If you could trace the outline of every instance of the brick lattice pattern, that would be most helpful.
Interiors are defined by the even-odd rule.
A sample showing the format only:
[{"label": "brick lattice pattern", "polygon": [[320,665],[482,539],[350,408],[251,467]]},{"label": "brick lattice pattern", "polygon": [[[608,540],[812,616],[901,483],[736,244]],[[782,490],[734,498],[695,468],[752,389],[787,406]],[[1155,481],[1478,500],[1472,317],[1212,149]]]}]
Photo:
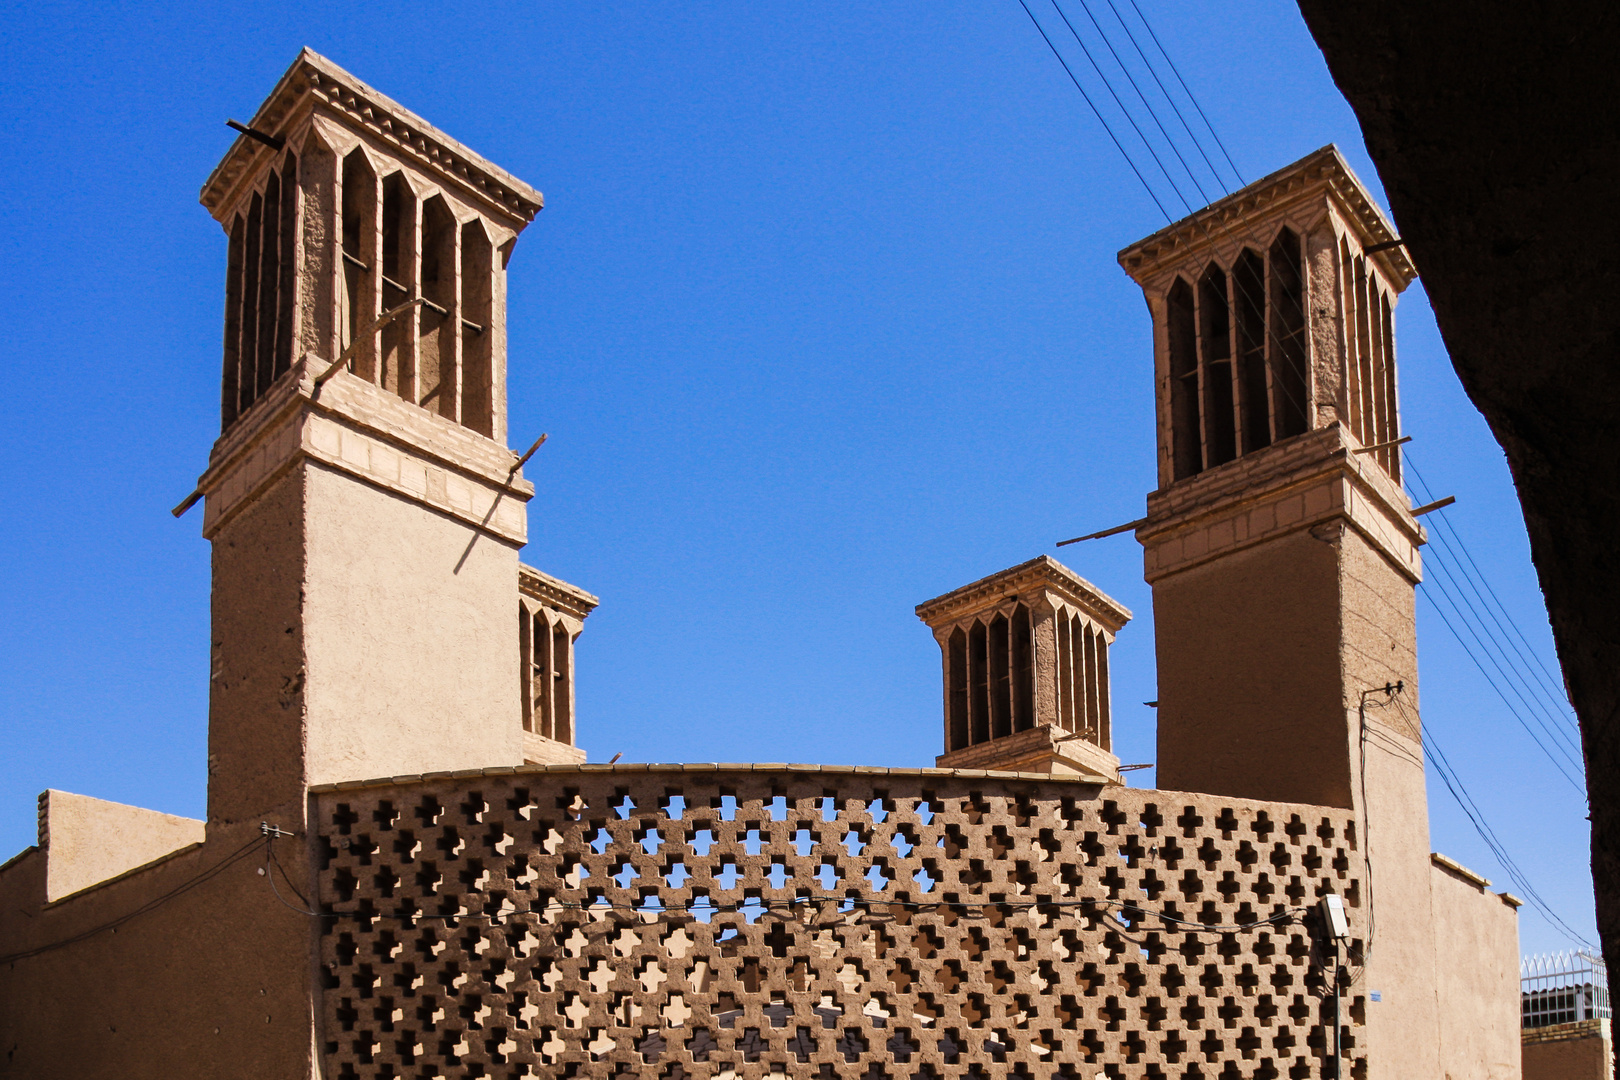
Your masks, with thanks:
[{"label": "brick lattice pattern", "polygon": [[[323,920],[324,1048],[329,1077],[655,1076],[660,1077],[1313,1077],[1327,1074],[1332,1004],[1314,915],[1231,933],[1130,913],[1124,905],[1205,924],[1247,923],[1307,907],[1328,891],[1344,894],[1359,934],[1361,858],[1349,812],[993,774],[928,770],[552,766],[351,785],[316,793],[314,851],[324,909],[367,914]],[[1365,1075],[1356,987],[1344,999],[1346,1076]]]}]

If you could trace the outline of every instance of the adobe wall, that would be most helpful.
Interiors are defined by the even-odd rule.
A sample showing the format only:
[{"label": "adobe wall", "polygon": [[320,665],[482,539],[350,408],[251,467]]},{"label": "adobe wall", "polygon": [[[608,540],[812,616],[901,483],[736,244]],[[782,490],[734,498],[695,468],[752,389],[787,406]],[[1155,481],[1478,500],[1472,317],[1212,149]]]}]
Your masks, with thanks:
[{"label": "adobe wall", "polygon": [[[32,849],[0,870],[0,958],[61,941],[129,914],[217,867],[220,872],[151,911],[73,944],[34,956],[0,961],[0,1076],[31,1080],[175,1080],[182,1077],[314,1078],[311,1054],[311,920],[279,904],[258,869],[264,865],[257,825],[214,829],[210,842],[56,903],[45,904],[46,853]],[[280,856],[306,896],[306,870],[296,844]]]},{"label": "adobe wall", "polygon": [[[1444,1074],[1452,1080],[1519,1080],[1521,995],[1517,919],[1514,908],[1500,896],[1487,891],[1483,880],[1435,863],[1431,871],[1440,1027],[1440,1056]],[[1561,1080],[1574,1080],[1573,1076],[1559,1075]]]},{"label": "adobe wall", "polygon": [[[781,766],[619,766],[529,767],[340,785],[313,794],[320,903],[341,913],[319,942],[324,985],[318,1046],[329,1075],[762,1077],[774,1070],[796,1077],[1011,1077],[1320,1076],[1331,1016],[1309,911],[1324,891],[1343,892],[1359,939],[1364,879],[1350,814],[1343,810],[1087,784],[1031,774]],[[1359,987],[1346,1000],[1345,1076],[1366,1075]],[[1274,920],[1242,931],[1202,928]]]},{"label": "adobe wall", "polygon": [[1157,776],[1167,788],[1344,807],[1352,806],[1352,777],[1346,748],[1338,653],[1340,586],[1334,548],[1304,531],[1285,535],[1159,579],[1153,584],[1158,690]]},{"label": "adobe wall", "polygon": [[1610,1080],[1613,1076],[1613,1051],[1610,1019],[1593,1019],[1576,1023],[1525,1030],[1522,1034],[1521,1048],[1523,1080]]},{"label": "adobe wall", "polygon": [[[1369,1005],[1369,1052],[1375,1063],[1373,1080],[1404,1080],[1405,1076],[1441,1076],[1440,1032],[1444,1003],[1438,999],[1436,985],[1437,945],[1432,916],[1430,846],[1421,747],[1403,735],[1390,733],[1374,710],[1369,710],[1368,735],[1364,748],[1352,734],[1350,753],[1365,754],[1365,803],[1359,785],[1356,797],[1365,834],[1365,853],[1371,868],[1370,887],[1374,918],[1364,976],[1366,989],[1381,991],[1381,1002]],[[1354,733],[1357,717],[1353,714],[1347,727]]]},{"label": "adobe wall", "polygon": [[[373,776],[518,763],[523,761],[518,632],[518,545],[311,461],[306,467],[306,578],[303,616],[308,668],[308,783],[315,784]],[[402,472],[415,462],[395,456]]]},{"label": "adobe wall", "polygon": [[205,840],[204,822],[56,790],[46,790],[39,799],[39,848],[46,856],[45,900],[54,901]]},{"label": "adobe wall", "polygon": [[1355,527],[1343,522],[1336,537],[1328,528],[1315,533],[1324,542],[1338,546],[1341,556],[1338,612],[1342,625],[1341,677],[1347,694],[1346,704],[1355,704],[1360,691],[1403,682],[1404,726],[1415,734],[1418,729],[1418,674],[1414,583]]},{"label": "adobe wall", "polygon": [[212,542],[211,649],[208,754],[208,813],[210,822],[223,826],[257,823],[267,817],[302,820],[304,812],[305,671],[303,549],[306,486],[304,470],[294,468],[237,514]]}]

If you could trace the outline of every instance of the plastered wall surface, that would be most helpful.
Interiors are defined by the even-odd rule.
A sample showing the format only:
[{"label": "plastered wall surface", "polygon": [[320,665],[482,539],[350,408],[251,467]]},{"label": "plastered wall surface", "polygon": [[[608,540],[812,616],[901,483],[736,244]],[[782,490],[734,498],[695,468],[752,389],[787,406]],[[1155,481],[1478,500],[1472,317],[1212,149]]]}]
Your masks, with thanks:
[{"label": "plastered wall surface", "polygon": [[256,498],[222,525],[214,538],[214,660],[210,738],[210,815],[221,820],[300,819],[304,784],[449,766],[468,767],[522,762],[516,621],[517,548],[513,543],[302,457]]},{"label": "plastered wall surface", "polygon": [[[211,841],[129,876],[45,905],[45,856],[34,850],[0,872],[0,958],[59,942],[128,914],[213,869],[219,872],[152,911],[76,944],[0,964],[0,1076],[22,1080],[235,1080],[248,1077],[302,1080],[316,1076],[311,1050],[310,919],[281,906],[260,874],[263,848],[256,827],[214,828]],[[308,894],[302,861],[295,856],[288,867],[300,890]]]},{"label": "plastered wall surface", "polygon": [[1352,787],[1338,668],[1339,590],[1336,550],[1307,532],[1297,532],[1160,579],[1153,586],[1158,682],[1158,777],[1167,788],[1349,807]]},{"label": "plastered wall surface", "polygon": [[[1346,811],[1104,786],[1015,774],[774,766],[558,766],[319,791],[314,798],[320,902],[343,914],[321,938],[321,1052],[329,1075],[543,1076],[842,1077],[1152,1077],[1202,1075],[1317,1077],[1330,1008],[1322,994],[1323,956],[1301,915],[1327,890],[1348,895],[1354,935],[1361,935],[1362,866]],[[1362,1070],[1361,1002],[1346,1000],[1346,1076]],[[1241,931],[1203,929],[1276,917],[1277,922]]]},{"label": "plastered wall surface", "polygon": [[310,784],[439,769],[522,763],[517,630],[517,546],[401,498],[311,463],[307,481],[308,584],[303,618],[307,640]]},{"label": "plastered wall surface", "polygon": [[[1408,1076],[1441,1075],[1439,1003],[1436,994],[1436,942],[1432,920],[1430,856],[1427,810],[1420,746],[1404,737],[1379,730],[1379,720],[1370,709],[1364,784],[1358,784],[1355,795],[1371,870],[1370,887],[1375,920],[1362,983],[1367,990],[1380,990],[1383,1001],[1367,1007],[1376,1011],[1376,1019],[1369,1022],[1369,1059],[1373,1064],[1372,1076],[1394,1080]],[[1360,760],[1356,710],[1347,708],[1345,729],[1349,735],[1349,752]],[[1501,907],[1494,895],[1489,902]]]},{"label": "plastered wall surface", "polygon": [[1512,906],[1479,884],[1438,865],[1431,867],[1440,1032],[1440,1057],[1449,1080],[1519,1080],[1521,1073],[1519,1024],[1520,1010],[1520,980],[1516,915]]},{"label": "plastered wall surface", "polygon": [[46,857],[46,900],[54,901],[204,840],[205,825],[200,821],[55,790],[48,790],[40,796],[40,849]]},{"label": "plastered wall surface", "polygon": [[[1345,753],[1358,780],[1352,793],[1364,829],[1376,919],[1365,974],[1368,988],[1381,990],[1377,1021],[1369,1024],[1369,1056],[1375,1077],[1442,1075],[1447,1064],[1439,1028],[1448,1006],[1437,998],[1436,970],[1450,962],[1438,954],[1432,911],[1427,797],[1418,718],[1412,584],[1403,572],[1346,521],[1313,529],[1312,539],[1335,553],[1338,581],[1338,679],[1343,695],[1341,728],[1349,735]],[[1464,1013],[1476,1014],[1480,1006],[1459,1000],[1455,1003]],[[1405,687],[1397,694],[1374,691],[1396,682]],[[1501,901],[1491,895],[1487,904],[1502,909]],[[1516,954],[1516,929],[1507,945]]]}]

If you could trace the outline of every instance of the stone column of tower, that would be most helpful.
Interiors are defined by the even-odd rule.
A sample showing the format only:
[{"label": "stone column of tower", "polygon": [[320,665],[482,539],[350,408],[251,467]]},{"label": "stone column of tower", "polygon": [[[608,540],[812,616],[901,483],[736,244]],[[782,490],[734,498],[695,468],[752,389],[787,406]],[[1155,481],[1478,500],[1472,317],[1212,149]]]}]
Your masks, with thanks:
[{"label": "stone column of tower", "polygon": [[1416,273],[1398,246],[1368,251],[1395,238],[1394,230],[1335,149],[1329,146],[1122,251],[1119,262],[1145,292],[1153,322],[1160,482],[1137,533],[1153,593],[1158,671],[1158,781],[1163,788],[1358,809],[1361,843],[1370,861],[1368,893],[1346,899],[1371,908],[1360,993],[1379,990],[1383,1003],[1368,1007],[1369,1057],[1380,1076],[1437,1076],[1434,955],[1426,801],[1418,710],[1414,606],[1424,536],[1400,483],[1393,306]]},{"label": "stone column of tower", "polygon": [[198,487],[207,499],[203,533],[213,544],[209,818],[212,825],[262,818],[301,821],[307,784],[430,771],[519,764],[524,760],[518,609],[518,550],[526,539],[526,503],[532,494],[506,444],[505,267],[517,236],[542,206],[539,193],[316,54],[304,50],[249,125],[262,137],[241,137],[206,183],[201,200],[229,234],[221,433]]}]

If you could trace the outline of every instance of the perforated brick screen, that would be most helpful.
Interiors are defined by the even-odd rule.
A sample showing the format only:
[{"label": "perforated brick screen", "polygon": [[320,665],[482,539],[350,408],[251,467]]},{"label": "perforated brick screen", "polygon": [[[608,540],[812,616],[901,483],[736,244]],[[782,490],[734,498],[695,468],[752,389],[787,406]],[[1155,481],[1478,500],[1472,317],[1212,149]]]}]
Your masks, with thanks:
[{"label": "perforated brick screen", "polygon": [[[1308,907],[1327,891],[1344,894],[1358,934],[1361,861],[1348,812],[1000,775],[846,769],[552,766],[321,791],[315,797],[319,903],[346,916],[324,921],[324,1051],[331,1077],[667,1076],[672,1077],[1311,1077],[1331,1074],[1331,961]],[[1345,998],[1344,1075],[1364,1075],[1356,997]]]}]

